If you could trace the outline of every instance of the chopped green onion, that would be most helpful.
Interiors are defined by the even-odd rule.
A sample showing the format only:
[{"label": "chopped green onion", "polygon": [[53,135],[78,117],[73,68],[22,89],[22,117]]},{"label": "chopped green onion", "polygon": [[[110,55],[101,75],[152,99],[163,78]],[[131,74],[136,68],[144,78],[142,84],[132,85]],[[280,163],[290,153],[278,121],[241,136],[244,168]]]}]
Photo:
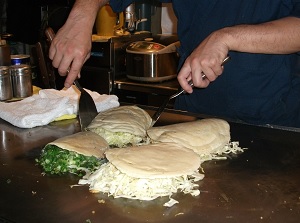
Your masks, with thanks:
[{"label": "chopped green onion", "polygon": [[72,151],[69,151],[50,144],[45,147],[42,151],[40,158],[35,161],[41,165],[44,171],[48,174],[63,175],[69,173],[75,174],[81,176],[85,175],[89,171],[93,171],[107,161],[104,159],[99,159],[93,156],[85,156]]}]

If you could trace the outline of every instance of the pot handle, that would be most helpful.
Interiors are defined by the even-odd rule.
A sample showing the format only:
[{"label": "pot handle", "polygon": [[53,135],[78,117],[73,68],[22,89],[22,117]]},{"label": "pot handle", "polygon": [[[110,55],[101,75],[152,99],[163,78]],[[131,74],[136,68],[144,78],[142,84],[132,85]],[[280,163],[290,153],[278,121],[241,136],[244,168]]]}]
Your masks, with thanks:
[{"label": "pot handle", "polygon": [[157,54],[171,53],[176,52],[177,49],[180,45],[180,41],[177,41],[173,43],[158,51]]},{"label": "pot handle", "polygon": [[124,12],[121,12],[117,14],[118,16],[119,23],[118,24],[114,26],[114,31],[115,31],[123,27],[124,25]]}]

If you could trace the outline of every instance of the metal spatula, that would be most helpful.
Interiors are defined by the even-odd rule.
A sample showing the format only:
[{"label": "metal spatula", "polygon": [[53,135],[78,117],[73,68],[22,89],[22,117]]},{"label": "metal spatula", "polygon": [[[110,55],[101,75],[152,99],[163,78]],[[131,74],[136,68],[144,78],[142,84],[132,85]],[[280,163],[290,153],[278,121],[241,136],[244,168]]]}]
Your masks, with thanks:
[{"label": "metal spatula", "polygon": [[[87,127],[97,115],[98,114],[96,106],[94,101],[90,94],[82,88],[77,79],[76,81],[75,79],[74,83],[81,93],[79,101],[78,109],[78,113],[81,129],[81,131],[85,131]],[[53,28],[48,27],[45,32],[47,37],[51,43],[55,35],[53,30],[51,29]]]},{"label": "metal spatula", "polygon": [[[152,117],[152,122],[151,126],[153,126],[157,121],[166,107],[169,101],[174,98],[180,95],[185,92],[182,88],[181,90],[180,90],[176,93],[172,95],[166,99],[165,100],[162,104],[154,114]],[[228,55],[223,61],[221,65],[222,66],[227,62],[231,59],[230,58]],[[194,85],[191,79],[188,83],[192,88]],[[204,78],[207,76],[204,74],[202,74],[202,78]]]},{"label": "metal spatula", "polygon": [[94,101],[90,94],[82,88],[77,79],[74,82],[75,86],[79,89],[81,93],[79,101],[79,105],[78,113],[81,129],[81,131],[85,131],[87,127],[93,120],[98,114],[96,106]]}]

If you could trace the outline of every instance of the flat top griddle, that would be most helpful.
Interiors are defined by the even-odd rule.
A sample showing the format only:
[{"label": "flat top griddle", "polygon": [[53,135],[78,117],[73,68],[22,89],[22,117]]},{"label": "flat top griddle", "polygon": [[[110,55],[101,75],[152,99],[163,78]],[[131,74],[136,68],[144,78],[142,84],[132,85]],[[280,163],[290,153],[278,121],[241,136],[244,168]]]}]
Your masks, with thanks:
[{"label": "flat top griddle", "polygon": [[[241,146],[249,148],[243,153],[228,155],[227,160],[209,161],[202,164],[205,174],[204,179],[198,183],[201,193],[197,198],[179,193],[172,197],[180,202],[169,209],[162,206],[169,198],[160,198],[153,201],[140,201],[109,197],[105,194],[93,194],[88,191],[88,186],[69,186],[77,184],[79,178],[73,175],[61,176],[42,176],[40,167],[36,165],[35,160],[39,155],[44,145],[60,137],[72,134],[80,130],[77,119],[56,122],[46,126],[29,129],[22,129],[15,127],[0,119],[0,222],[13,222],[17,223],[28,222],[82,222],[129,223],[142,222],[181,222],[297,222],[300,218],[300,132],[264,127],[253,126],[237,123],[230,123],[232,140],[239,141]],[[192,121],[198,118],[190,114],[168,110],[162,116],[158,124],[162,125],[178,122]],[[155,112],[150,109],[149,113]]]}]

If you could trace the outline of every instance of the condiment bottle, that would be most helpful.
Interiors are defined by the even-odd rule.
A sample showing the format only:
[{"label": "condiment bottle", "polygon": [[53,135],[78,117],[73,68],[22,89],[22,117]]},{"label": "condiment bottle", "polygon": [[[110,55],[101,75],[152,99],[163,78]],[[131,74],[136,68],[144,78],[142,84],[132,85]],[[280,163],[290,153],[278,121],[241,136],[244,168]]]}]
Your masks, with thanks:
[{"label": "condiment bottle", "polygon": [[11,62],[10,47],[6,42],[6,40],[2,40],[0,37],[0,66],[10,66],[11,64]]},{"label": "condiment bottle", "polygon": [[12,79],[13,91],[13,96],[17,98],[23,98],[31,96],[33,93],[32,85],[32,81],[31,66],[29,65],[23,64],[19,64],[21,65],[14,65],[10,66],[10,70]]},{"label": "condiment bottle", "polygon": [[12,84],[11,79],[10,71],[8,66],[0,66],[0,101],[3,101],[11,99],[13,96]]}]

